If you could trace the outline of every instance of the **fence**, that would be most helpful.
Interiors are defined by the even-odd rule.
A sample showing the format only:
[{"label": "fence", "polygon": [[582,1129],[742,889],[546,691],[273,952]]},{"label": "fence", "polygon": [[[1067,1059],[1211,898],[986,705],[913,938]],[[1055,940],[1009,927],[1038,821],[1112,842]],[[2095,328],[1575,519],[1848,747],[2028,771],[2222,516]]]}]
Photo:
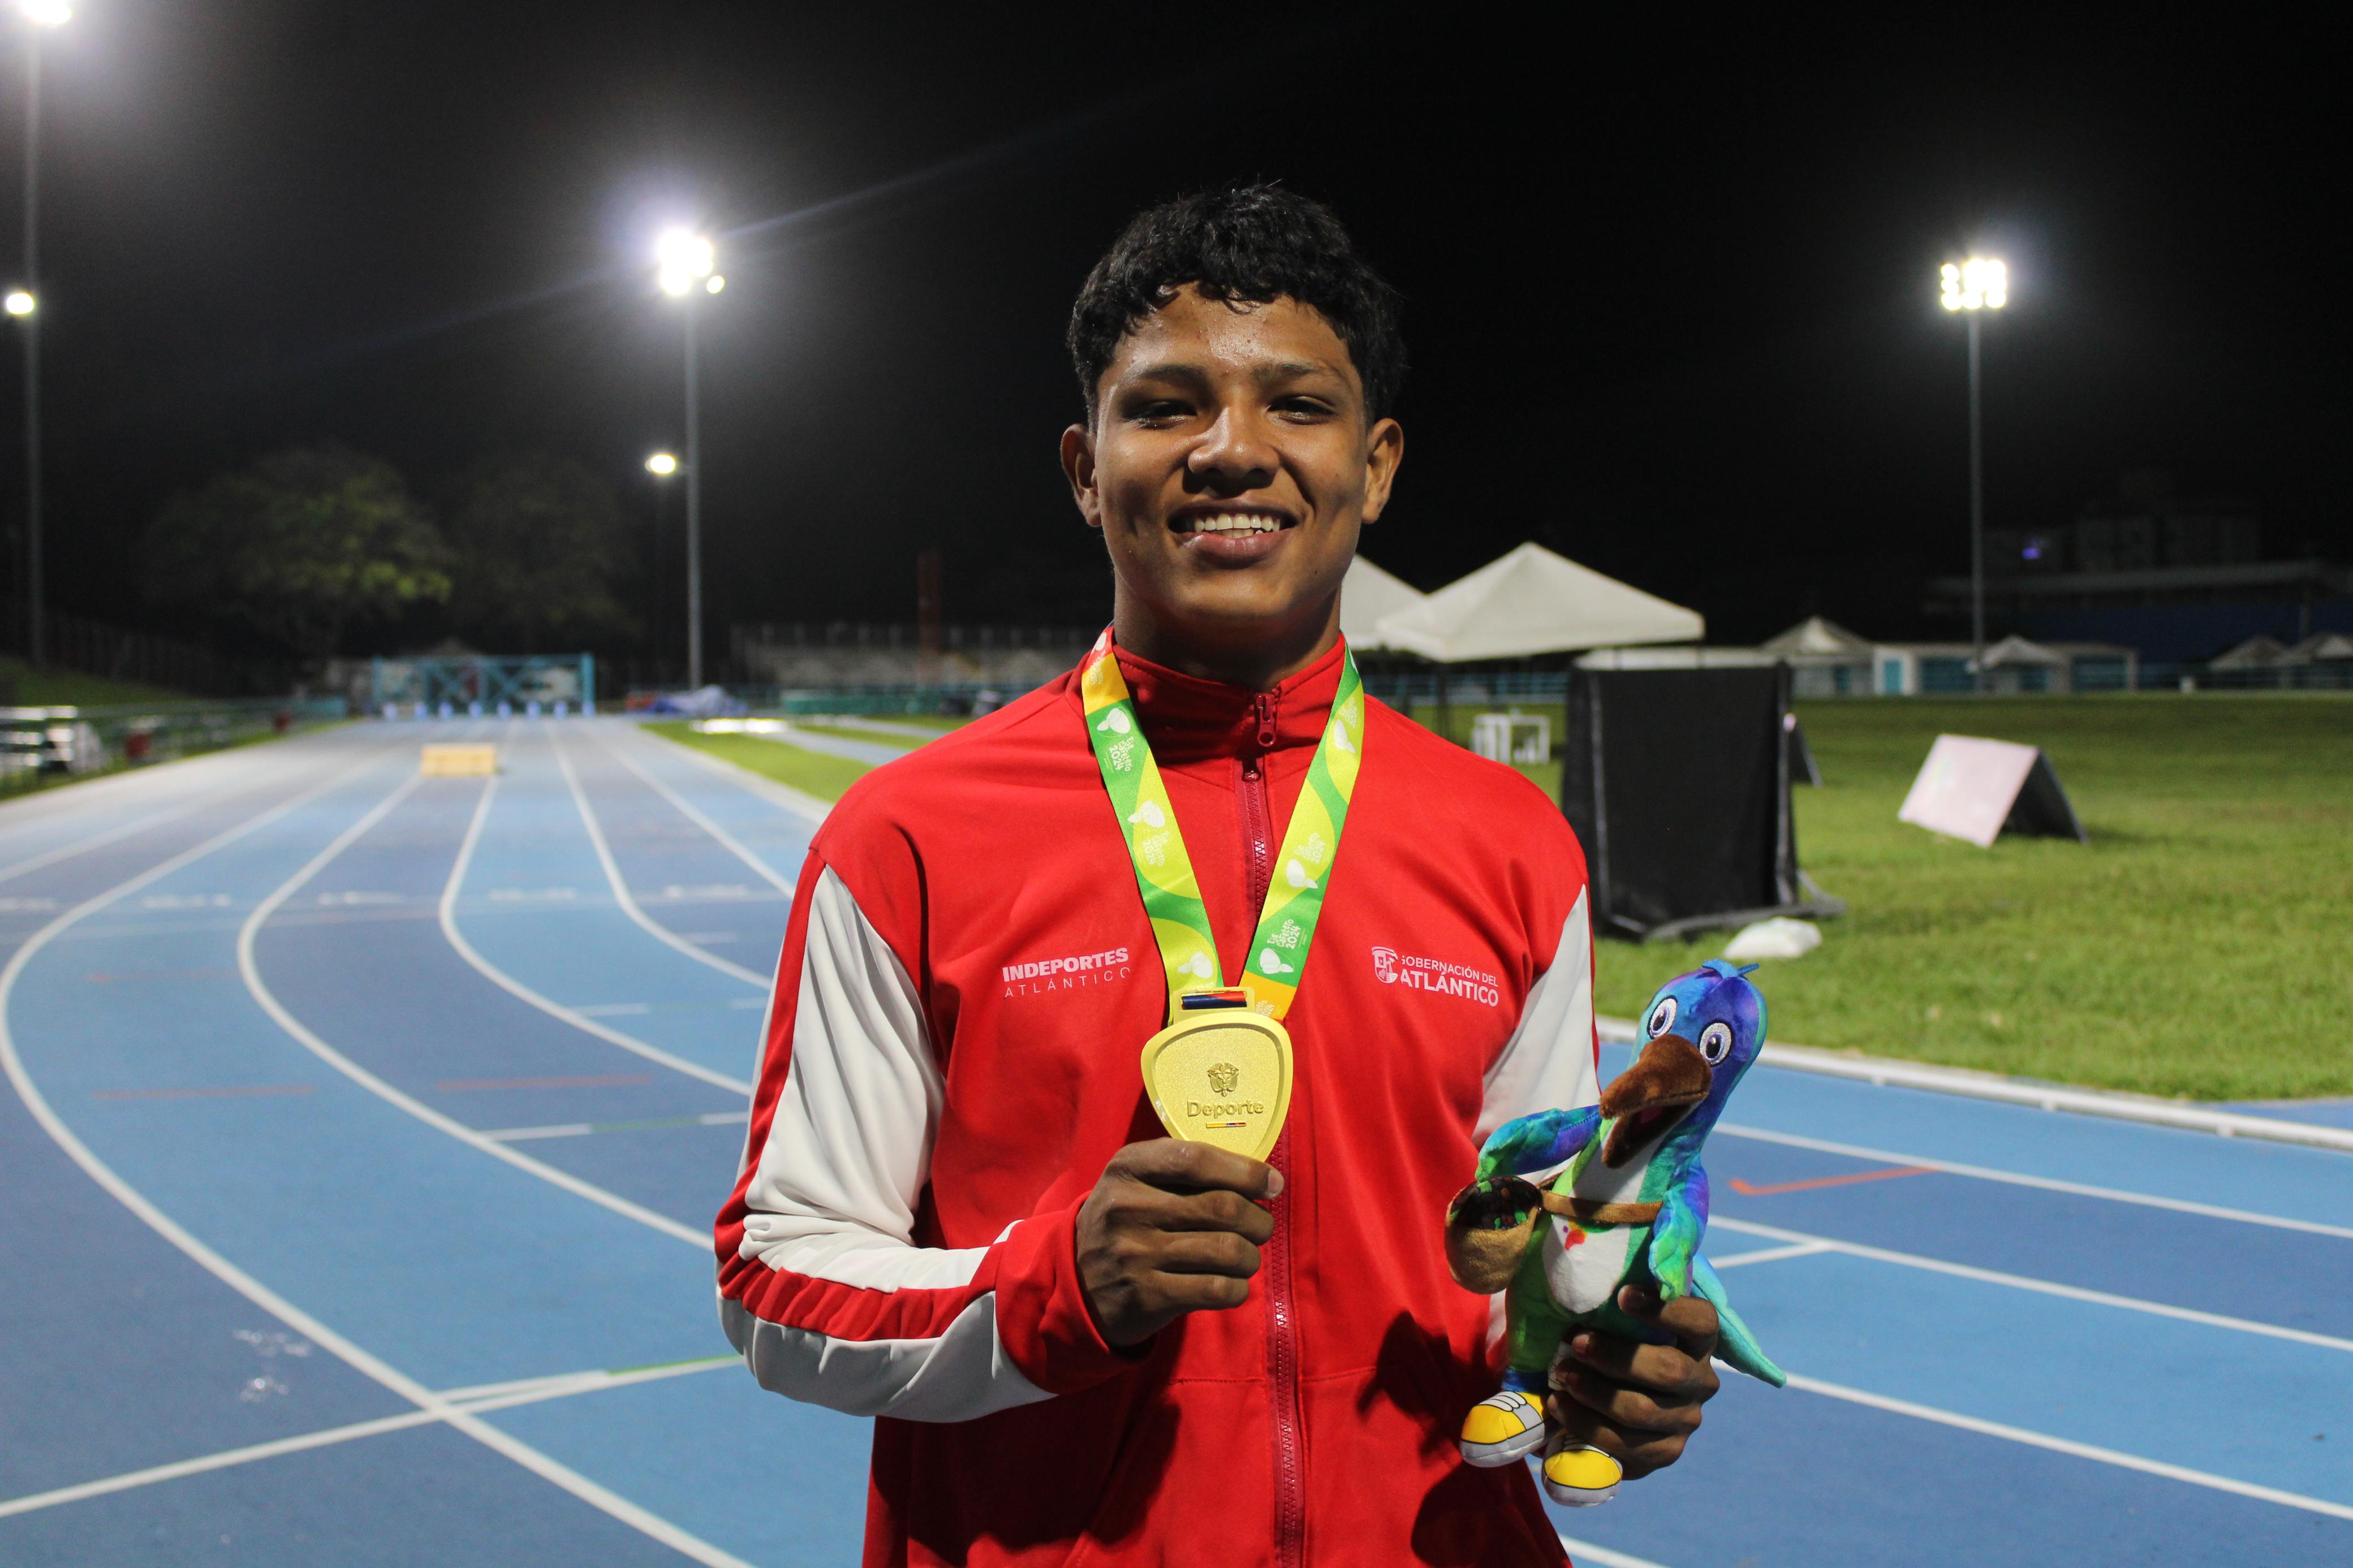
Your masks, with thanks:
[{"label": "fence", "polygon": [[[188,640],[119,627],[51,607],[44,607],[45,663],[59,668],[122,681],[136,682],[207,696],[246,696],[285,690],[291,683],[291,669],[264,661],[233,658]],[[0,643],[21,651],[26,645],[26,614],[20,602],[0,604]]]},{"label": "fence", "polygon": [[350,710],[343,698],[324,699],[261,699],[150,704],[0,708],[0,795],[18,792],[67,774],[80,775],[153,763],[346,718]]}]

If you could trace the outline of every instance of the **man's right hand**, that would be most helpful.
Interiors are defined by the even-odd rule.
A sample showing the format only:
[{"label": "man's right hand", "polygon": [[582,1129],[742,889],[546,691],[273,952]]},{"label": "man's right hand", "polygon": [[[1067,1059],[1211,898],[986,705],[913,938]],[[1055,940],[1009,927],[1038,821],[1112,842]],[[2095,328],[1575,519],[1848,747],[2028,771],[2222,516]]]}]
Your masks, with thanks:
[{"label": "man's right hand", "polygon": [[1252,1199],[1271,1199],[1282,1191],[1282,1175],[1267,1164],[1204,1142],[1163,1139],[1132,1143],[1114,1154],[1077,1216],[1076,1252],[1082,1281],[1105,1341],[1119,1347],[1138,1344],[1184,1312],[1240,1306],[1261,1263],[1260,1248],[1272,1235],[1273,1218]]}]

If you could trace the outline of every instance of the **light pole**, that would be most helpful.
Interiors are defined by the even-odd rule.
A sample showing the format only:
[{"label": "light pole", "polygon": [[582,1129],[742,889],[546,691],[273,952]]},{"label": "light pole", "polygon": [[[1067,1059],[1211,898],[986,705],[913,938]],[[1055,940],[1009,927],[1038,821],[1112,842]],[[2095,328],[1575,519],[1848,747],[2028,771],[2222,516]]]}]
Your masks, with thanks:
[{"label": "light pole", "polygon": [[[643,466],[656,482],[656,489],[651,560],[651,580],[658,584],[662,566],[662,535],[665,531],[668,483],[678,472],[681,464],[675,455],[666,449],[656,451],[648,456]],[[651,607],[651,634],[656,647],[664,631],[665,616],[660,607],[662,595],[657,585]],[[658,681],[660,676],[658,654],[654,671]]]},{"label": "light pole", "polygon": [[681,300],[684,349],[686,450],[684,462],[687,496],[686,545],[688,586],[688,686],[691,690],[702,685],[702,603],[700,525],[701,471],[699,429],[698,349],[695,294],[717,294],[724,288],[724,279],[714,271],[715,251],[710,238],[682,229],[664,233],[657,246],[658,282],[663,293]]},{"label": "light pole", "polygon": [[1988,673],[1985,668],[1985,584],[1981,429],[1980,310],[2003,309],[2008,300],[2007,268],[2001,260],[1973,258],[1942,266],[1940,303],[1948,310],[1966,313],[1968,325],[1970,499],[1972,661],[1973,685],[1980,694],[1989,689]]},{"label": "light pole", "polygon": [[61,26],[72,17],[72,7],[64,0],[18,0],[18,10],[27,23],[24,203],[25,258],[21,286],[6,294],[5,310],[18,319],[23,335],[26,490],[26,651],[27,663],[37,668],[44,663],[42,481],[39,401],[37,305],[38,250],[38,172],[41,36],[43,29]]}]

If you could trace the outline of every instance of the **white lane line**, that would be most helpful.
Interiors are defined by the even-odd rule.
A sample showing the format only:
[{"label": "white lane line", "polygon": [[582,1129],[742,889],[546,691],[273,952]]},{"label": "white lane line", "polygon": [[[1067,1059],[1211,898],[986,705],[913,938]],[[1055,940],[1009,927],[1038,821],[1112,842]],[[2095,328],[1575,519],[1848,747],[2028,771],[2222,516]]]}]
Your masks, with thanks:
[{"label": "white lane line", "polygon": [[1777,1131],[1742,1124],[1718,1122],[1715,1131],[1726,1135],[1848,1156],[1883,1163],[1921,1166],[1955,1175],[2288,1230],[2353,1239],[2353,1227],[2045,1177]]},{"label": "white lane line", "polygon": [[[2353,1352],[2353,1340],[2098,1290],[1815,1235],[1718,1216],[1712,1221],[1714,1227],[1988,1284],[2347,1352]],[[1718,1268],[1745,1260],[1736,1257],[1715,1264]]]},{"label": "white lane line", "polygon": [[614,746],[600,728],[591,731],[600,747],[613,756],[678,810],[769,883],[788,897],[795,895],[796,885],[792,879],[780,874],[742,843],[628,754],[625,749]]},{"label": "white lane line", "polygon": [[286,1009],[261,978],[255,957],[256,936],[271,913],[401,803],[423,780],[414,773],[375,807],[343,831],[257,906],[239,930],[237,945],[237,965],[248,989],[267,1014],[296,1042],[364,1089],[445,1134],[527,1173],[705,1252],[711,1245],[708,1236],[601,1187],[519,1152],[420,1101],[364,1068],[329,1045]]},{"label": "white lane line", "polygon": [[490,1130],[484,1131],[483,1136],[501,1142],[529,1141],[589,1135],[597,1130],[593,1124],[577,1123]]},{"label": "white lane line", "polygon": [[393,1432],[441,1423],[443,1415],[435,1410],[418,1409],[397,1415],[205,1456],[0,1501],[0,1518],[35,1511],[183,1478]]},{"label": "white lane line", "polygon": [[[2353,1130],[2284,1118],[2219,1110],[2138,1095],[2017,1079],[1995,1074],[1781,1043],[1767,1043],[1757,1059],[1767,1067],[1866,1082],[1875,1087],[1894,1087],[1952,1095],[2044,1110],[2094,1116],[2228,1137],[2245,1137],[2353,1153]],[[1596,1025],[1604,1042],[1631,1045],[1641,1038],[1638,1026],[1631,1020],[1599,1016]]]},{"label": "white lane line", "polygon": [[457,900],[483,829],[500,780],[494,775],[487,781],[438,901],[438,920],[445,939],[467,963],[502,990],[551,1016],[618,1047],[695,1079],[750,1097],[751,1084],[648,1044],[548,997],[488,963],[462,934],[456,918]]},{"label": "white lane line", "polygon": [[561,740],[550,727],[548,740],[615,897],[629,919],[661,942],[698,962],[765,990],[773,980],[709,952],[651,920],[632,896],[612,855],[597,817],[588,802]]},{"label": "white lane line", "polygon": [[649,736],[640,726],[639,734],[671,749],[690,763],[744,791],[794,813],[815,826],[822,823],[832,809],[830,803],[786,785],[693,746],[656,734]]},{"label": "white lane line", "polygon": [[[167,1481],[425,1426],[443,1424],[447,1415],[432,1409],[420,1409],[207,1455],[0,1501],[0,1519]],[[733,1357],[632,1373],[586,1373],[532,1380],[513,1385],[490,1385],[482,1390],[448,1392],[441,1395],[451,1409],[479,1415],[733,1364]]]},{"label": "white lane line", "polygon": [[57,1114],[25,1068],[7,1018],[14,991],[26,965],[61,932],[90,914],[269,824],[383,761],[373,755],[69,910],[39,930],[0,969],[0,1065],[36,1121],[91,1180],[186,1256],[257,1306],[375,1382],[591,1506],[712,1568],[751,1567],[454,1405],[280,1297],[185,1230],[97,1156]]},{"label": "white lane line", "polygon": [[484,1131],[484,1136],[503,1142],[526,1141],[589,1135],[602,1132],[658,1130],[691,1126],[747,1125],[750,1118],[749,1110],[707,1113],[691,1117],[669,1118],[636,1122],[590,1124],[583,1123],[522,1127]]},{"label": "white lane line", "polygon": [[1579,1561],[1599,1564],[1602,1568],[1665,1568],[1652,1560],[1620,1552],[1565,1535],[1559,1535],[1561,1545]]},{"label": "white lane line", "polygon": [[2353,1521],[2353,1506],[2263,1486],[2116,1450],[1792,1373],[1788,1379],[1790,1387],[1876,1409],[2205,1488]]},{"label": "white lane line", "polygon": [[160,825],[188,815],[236,792],[235,784],[215,794],[205,794],[174,807],[148,815],[101,833],[31,856],[0,869],[0,882],[5,882],[30,872],[123,839]]},{"label": "white lane line", "polygon": [[[1828,1242],[1806,1241],[1739,1254],[1729,1258],[1709,1258],[1708,1261],[1717,1270],[1741,1266],[1766,1263],[1814,1255],[1835,1250]],[[1719,1216],[1715,1223],[1719,1228],[1731,1229],[1739,1228],[1736,1224]]]}]

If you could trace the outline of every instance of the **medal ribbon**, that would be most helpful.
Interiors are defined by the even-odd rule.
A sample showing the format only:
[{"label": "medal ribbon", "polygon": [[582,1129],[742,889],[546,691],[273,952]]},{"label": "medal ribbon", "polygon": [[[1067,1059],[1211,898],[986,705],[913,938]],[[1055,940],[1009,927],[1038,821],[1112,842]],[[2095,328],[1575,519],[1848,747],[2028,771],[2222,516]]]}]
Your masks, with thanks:
[{"label": "medal ribbon", "polygon": [[[1214,937],[1180,828],[1106,631],[1083,662],[1080,674],[1088,734],[1124,837],[1166,977],[1170,1022],[1177,1021],[1186,994],[1224,988]],[[1301,980],[1360,764],[1365,702],[1352,653],[1345,652],[1338,689],[1275,862],[1240,985],[1254,1010],[1279,1020],[1286,1014]]]}]

